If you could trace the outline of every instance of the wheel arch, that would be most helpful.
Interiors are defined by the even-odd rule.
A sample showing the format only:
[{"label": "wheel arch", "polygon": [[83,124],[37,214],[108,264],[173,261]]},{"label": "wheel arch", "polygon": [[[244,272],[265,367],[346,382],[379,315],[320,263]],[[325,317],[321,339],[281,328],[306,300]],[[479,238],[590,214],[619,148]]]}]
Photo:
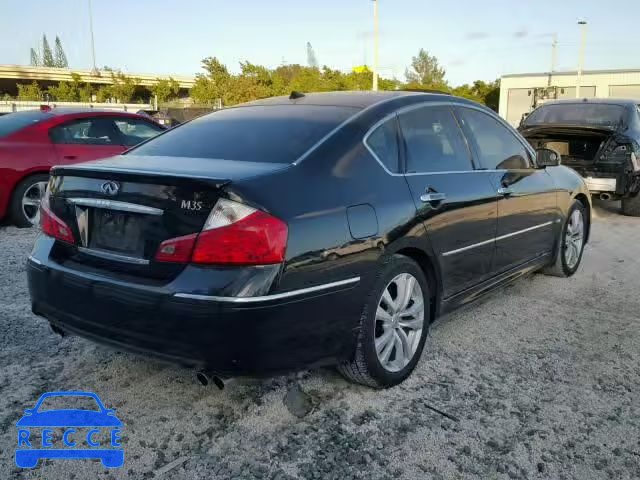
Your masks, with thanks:
[{"label": "wheel arch", "polygon": [[431,309],[431,321],[434,321],[440,309],[440,304],[442,287],[440,279],[439,270],[434,259],[422,249],[415,246],[405,246],[392,253],[405,256],[416,262],[426,276],[430,291]]},{"label": "wheel arch", "polygon": [[590,236],[591,221],[592,215],[592,208],[591,203],[588,198],[585,194],[581,192],[576,195],[574,199],[578,201],[582,204],[586,211],[587,215],[585,242],[585,245],[588,241]]}]

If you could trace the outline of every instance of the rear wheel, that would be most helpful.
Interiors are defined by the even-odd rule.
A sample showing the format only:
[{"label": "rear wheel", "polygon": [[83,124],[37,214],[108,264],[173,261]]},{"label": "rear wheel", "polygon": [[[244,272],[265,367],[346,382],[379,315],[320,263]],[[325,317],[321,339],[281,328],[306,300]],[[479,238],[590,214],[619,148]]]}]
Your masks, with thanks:
[{"label": "rear wheel", "polygon": [[49,174],[36,174],[25,179],[17,185],[13,193],[10,209],[11,219],[16,226],[23,228],[38,225],[40,220],[39,207],[46,190],[46,186],[49,178]]},{"label": "rear wheel", "polygon": [[426,337],[430,319],[429,289],[424,273],[414,261],[401,255],[395,255],[384,267],[367,300],[362,314],[357,346],[352,359],[338,366],[338,370],[349,380],[376,388],[388,388],[400,383],[410,375],[420,358]]},{"label": "rear wheel", "polygon": [[588,226],[585,208],[583,204],[576,200],[572,205],[569,211],[561,232],[556,259],[554,264],[544,269],[544,273],[555,276],[568,277],[574,274],[577,270],[581,262],[586,236]]},{"label": "rear wheel", "polygon": [[625,215],[629,216],[640,217],[640,193],[632,197],[624,198],[621,200],[622,212]]}]

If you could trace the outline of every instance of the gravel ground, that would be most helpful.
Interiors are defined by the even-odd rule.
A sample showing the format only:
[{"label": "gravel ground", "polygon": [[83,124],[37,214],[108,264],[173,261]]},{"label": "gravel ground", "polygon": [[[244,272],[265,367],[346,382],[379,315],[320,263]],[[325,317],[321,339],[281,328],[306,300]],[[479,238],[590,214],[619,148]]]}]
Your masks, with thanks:
[{"label": "gravel ground", "polygon": [[[471,479],[635,479],[640,478],[640,332],[639,325],[640,219],[619,216],[611,207],[599,207],[582,268],[571,280],[535,275],[520,281],[473,306],[443,318],[434,325],[421,362],[411,378],[397,388],[379,392],[348,384],[330,369],[303,373],[298,380],[314,406],[310,414],[301,419],[291,415],[282,401],[294,381],[284,376],[266,380],[239,379],[230,381],[224,391],[198,385],[190,372],[148,359],[110,351],[79,338],[57,338],[43,321],[30,313],[23,264],[35,233],[0,226],[0,478],[155,478],[384,479],[388,478]],[[44,391],[75,390],[95,391],[123,422],[124,468],[108,471],[97,461],[41,461],[34,470],[18,470],[13,461],[17,433],[15,423]]]}]

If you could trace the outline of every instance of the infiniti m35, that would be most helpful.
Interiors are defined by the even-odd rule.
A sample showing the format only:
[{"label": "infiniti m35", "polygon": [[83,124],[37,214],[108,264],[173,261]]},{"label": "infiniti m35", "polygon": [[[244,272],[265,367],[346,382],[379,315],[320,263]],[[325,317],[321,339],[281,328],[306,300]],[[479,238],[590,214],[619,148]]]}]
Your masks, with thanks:
[{"label": "infiniti m35", "polygon": [[588,190],[580,175],[561,164],[557,151],[533,148],[523,137],[489,109],[464,99],[442,94],[402,92],[338,92],[271,98],[217,111],[160,134],[119,156],[84,164],[54,167],[41,208],[41,233],[28,260],[28,276],[33,312],[46,318],[58,333],[76,334],[117,348],[155,355],[173,362],[226,375],[259,375],[333,364],[350,380],[378,388],[394,386],[410,375],[421,355],[430,323],[438,316],[537,269],[558,276],[572,276],[578,269],[589,234],[592,207]]}]

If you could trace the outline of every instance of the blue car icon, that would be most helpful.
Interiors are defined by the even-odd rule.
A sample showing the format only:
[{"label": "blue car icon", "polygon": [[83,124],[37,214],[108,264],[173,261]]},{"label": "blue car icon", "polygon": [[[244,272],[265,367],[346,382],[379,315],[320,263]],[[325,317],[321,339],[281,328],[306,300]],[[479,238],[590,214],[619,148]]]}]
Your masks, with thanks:
[{"label": "blue car icon", "polygon": [[[18,432],[18,447],[15,452],[15,462],[18,467],[25,468],[32,468],[36,466],[39,459],[86,459],[93,458],[100,459],[104,467],[111,468],[122,467],[124,460],[124,453],[119,442],[122,423],[114,414],[114,410],[105,408],[97,395],[91,392],[75,391],[46,392],[40,398],[33,409],[25,409],[25,415],[17,422]],[[76,409],[62,409],[39,411],[43,401],[50,397],[92,397],[100,410]],[[65,429],[62,439],[65,448],[53,448],[51,428],[61,427]],[[110,431],[110,448],[102,448],[96,438],[102,429]],[[74,448],[78,443],[82,444],[82,440],[77,432],[73,427],[91,427],[86,436],[86,443],[89,448]],[[34,428],[41,429],[42,435],[41,449],[35,440],[29,440]]]}]

